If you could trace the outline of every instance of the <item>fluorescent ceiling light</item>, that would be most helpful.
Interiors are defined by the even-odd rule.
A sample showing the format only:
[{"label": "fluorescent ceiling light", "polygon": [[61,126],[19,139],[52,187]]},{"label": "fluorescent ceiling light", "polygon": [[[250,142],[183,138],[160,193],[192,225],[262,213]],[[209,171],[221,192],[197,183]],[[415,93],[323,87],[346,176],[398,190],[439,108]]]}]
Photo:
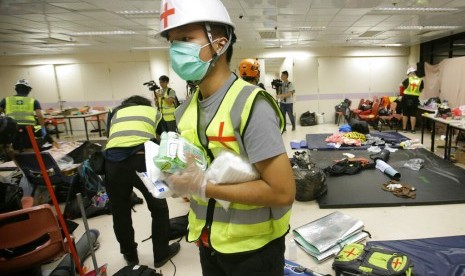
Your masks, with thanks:
[{"label": "fluorescent ceiling light", "polygon": [[133,35],[137,33],[134,31],[130,31],[118,30],[116,31],[99,31],[81,32],[73,32],[68,34],[68,35],[73,36],[84,36],[103,35]]},{"label": "fluorescent ceiling light", "polygon": [[382,7],[380,8],[376,8],[372,10],[374,11],[389,12],[454,12],[460,10],[457,8],[443,8],[423,7]]},{"label": "fluorescent ceiling light", "polygon": [[307,26],[309,27],[299,27],[295,28],[296,30],[303,31],[319,31],[324,30],[327,28],[323,26],[324,27],[313,27]]},{"label": "fluorescent ceiling light", "polygon": [[381,44],[381,46],[390,47],[400,47],[404,45],[399,43],[395,43],[393,44]]},{"label": "fluorescent ceiling light", "polygon": [[443,26],[439,25],[437,26],[398,26],[393,29],[398,30],[404,30],[408,31],[415,30],[446,30],[459,28],[461,26]]},{"label": "fluorescent ceiling light", "polygon": [[90,44],[81,44],[71,43],[67,43],[65,44],[48,44],[38,45],[39,48],[54,48],[71,47],[75,47],[90,46]]},{"label": "fluorescent ceiling light", "polygon": [[170,47],[168,46],[154,46],[152,47],[133,47],[129,49],[132,50],[148,50],[163,49],[167,49]]},{"label": "fluorescent ceiling light", "polygon": [[159,11],[157,10],[126,10],[122,11],[116,11],[117,14],[126,15],[130,16],[131,15],[150,15],[159,14]]}]

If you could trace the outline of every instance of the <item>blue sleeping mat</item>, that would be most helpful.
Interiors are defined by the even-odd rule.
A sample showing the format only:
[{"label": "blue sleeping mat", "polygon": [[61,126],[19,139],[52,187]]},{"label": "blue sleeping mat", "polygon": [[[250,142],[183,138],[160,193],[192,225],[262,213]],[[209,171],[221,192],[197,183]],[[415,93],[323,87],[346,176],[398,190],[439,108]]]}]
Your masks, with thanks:
[{"label": "blue sleeping mat", "polygon": [[[363,145],[359,147],[353,146],[341,146],[340,148],[336,148],[327,144],[329,143],[325,142],[326,138],[332,135],[330,132],[326,134],[306,134],[307,148],[310,150],[342,150],[357,149],[364,150],[371,146],[369,145]],[[373,132],[369,135],[376,137],[378,137],[383,140],[387,143],[396,145],[401,142],[410,139],[397,132]]]},{"label": "blue sleeping mat", "polygon": [[414,275],[420,275],[425,276],[429,275],[434,276],[438,275],[451,276],[465,275],[465,235],[453,236],[432,238],[403,240],[383,241],[370,241],[366,244],[374,245],[395,251],[399,251],[404,253],[411,257],[414,265]]}]

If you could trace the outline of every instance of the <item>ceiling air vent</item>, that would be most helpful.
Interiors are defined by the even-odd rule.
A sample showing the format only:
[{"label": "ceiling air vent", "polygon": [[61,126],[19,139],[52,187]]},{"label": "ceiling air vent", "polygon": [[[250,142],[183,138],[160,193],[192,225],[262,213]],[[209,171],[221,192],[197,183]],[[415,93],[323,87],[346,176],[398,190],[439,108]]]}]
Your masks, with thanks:
[{"label": "ceiling air vent", "polygon": [[275,39],[277,38],[276,31],[263,31],[259,32],[259,34],[262,40],[263,39]]},{"label": "ceiling air vent", "polygon": [[366,31],[366,32],[361,34],[361,35],[358,36],[360,37],[372,37],[377,35],[382,32],[380,31]]}]

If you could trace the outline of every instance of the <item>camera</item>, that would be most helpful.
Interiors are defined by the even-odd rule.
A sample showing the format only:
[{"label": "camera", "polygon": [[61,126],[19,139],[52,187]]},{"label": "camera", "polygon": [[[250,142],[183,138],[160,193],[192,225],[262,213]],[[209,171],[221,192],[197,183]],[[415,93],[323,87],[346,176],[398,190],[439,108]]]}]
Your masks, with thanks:
[{"label": "camera", "polygon": [[282,87],[282,80],[278,79],[273,79],[271,83],[273,89],[278,89],[278,88]]},{"label": "camera", "polygon": [[144,83],[142,84],[149,87],[147,88],[151,91],[155,91],[161,88],[155,83],[156,82],[152,80]]}]

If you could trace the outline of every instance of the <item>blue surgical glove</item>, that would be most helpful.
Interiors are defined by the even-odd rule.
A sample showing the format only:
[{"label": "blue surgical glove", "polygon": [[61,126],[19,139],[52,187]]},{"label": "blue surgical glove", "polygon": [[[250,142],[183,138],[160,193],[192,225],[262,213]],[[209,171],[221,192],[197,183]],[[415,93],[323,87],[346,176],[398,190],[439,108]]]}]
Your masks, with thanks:
[{"label": "blue surgical glove", "polygon": [[45,137],[47,134],[47,130],[45,126],[42,126],[41,130],[42,136],[43,137]]}]

